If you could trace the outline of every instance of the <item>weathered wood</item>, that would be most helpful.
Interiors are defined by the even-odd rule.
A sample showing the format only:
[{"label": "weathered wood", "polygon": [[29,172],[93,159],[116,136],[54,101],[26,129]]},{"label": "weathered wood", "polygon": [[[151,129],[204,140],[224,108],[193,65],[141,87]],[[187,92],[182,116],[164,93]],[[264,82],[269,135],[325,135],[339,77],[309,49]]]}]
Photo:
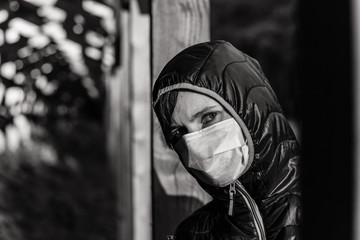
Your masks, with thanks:
[{"label": "weathered wood", "polygon": [[137,0],[129,0],[129,10],[122,9],[119,5],[119,29],[121,38],[120,55],[121,66],[107,80],[108,109],[107,113],[108,125],[108,151],[116,179],[118,205],[118,239],[140,240],[151,239],[152,234],[151,229],[152,225],[151,206],[151,101],[150,95],[151,89],[150,60],[150,13],[141,13]]},{"label": "weathered wood", "polygon": [[[150,40],[150,26],[149,15],[145,13],[140,13],[137,0],[131,0],[129,3],[130,11],[120,10],[121,58],[121,66],[114,75],[109,77],[107,85],[109,107],[108,108],[108,138],[109,156],[112,161],[117,183],[117,187],[119,222],[119,230],[118,239],[151,239],[151,183],[150,179],[151,165],[151,130],[151,101],[150,50],[149,46]],[[209,4],[207,0],[197,1],[171,1],[155,0],[153,4],[153,24],[152,28],[153,40],[153,79],[157,76],[165,63],[178,52],[184,48],[195,43],[209,40]],[[169,199],[155,199],[159,204],[163,205],[175,203],[173,212],[162,212],[167,216],[163,219],[171,221],[162,229],[171,234],[174,229],[166,226],[173,226],[179,222],[180,218],[171,218],[171,214],[181,217],[188,214],[201,205],[200,201],[189,197],[181,198],[169,196]],[[206,202],[206,197],[198,192],[193,180],[186,182],[187,176],[182,172],[173,176],[175,180],[182,183],[187,188],[196,190],[189,191],[176,189],[173,192],[193,196],[195,191],[198,195],[197,198]],[[156,151],[161,154],[164,144],[156,140]],[[171,152],[169,161],[175,162],[179,166],[178,161]],[[156,139],[161,136],[159,131],[155,129]],[[159,184],[155,181],[159,193],[162,189]],[[160,196],[154,192],[155,196]]]},{"label": "weathered wood", "polygon": [[132,174],[131,151],[131,131],[130,90],[129,67],[129,32],[128,28],[129,20],[129,14],[125,11],[121,10],[120,6],[117,6],[119,16],[118,29],[121,35],[121,42],[120,51],[121,65],[115,69],[115,72],[107,77],[106,81],[107,93],[107,136],[108,154],[115,177],[116,183],[118,222],[118,239],[132,239],[133,233],[133,214],[132,210],[133,206],[132,199]]},{"label": "weathered wood", "polygon": [[[131,89],[132,99],[131,108],[132,140],[131,144],[132,149],[133,193],[133,202],[134,206],[133,210],[134,240],[140,240],[151,239],[152,233],[151,198],[151,106],[151,86],[150,63],[150,14],[145,12],[141,12],[138,0],[130,0],[131,35],[130,43],[131,49]],[[143,0],[144,5],[147,1]]]},{"label": "weathered wood", "polygon": [[[170,150],[165,148],[165,143],[158,122],[154,114],[153,139],[153,160],[155,173],[153,177],[154,201],[154,207],[153,211],[154,219],[154,235],[155,239],[166,239],[166,234],[173,234],[175,228],[183,218],[187,216],[210,198],[198,185],[193,178],[187,174],[176,155]],[[153,69],[153,73],[152,78],[154,82],[165,64],[180,51],[189,46],[201,42],[208,41],[210,37],[209,16],[209,0],[153,0],[152,5],[152,47],[153,53],[152,57]]]},{"label": "weathered wood", "polygon": [[153,23],[152,27],[153,41],[153,80],[157,77],[164,65],[177,53],[183,49],[193,44],[210,40],[209,0],[174,0],[170,1],[166,0],[154,0],[152,8],[152,19]]}]

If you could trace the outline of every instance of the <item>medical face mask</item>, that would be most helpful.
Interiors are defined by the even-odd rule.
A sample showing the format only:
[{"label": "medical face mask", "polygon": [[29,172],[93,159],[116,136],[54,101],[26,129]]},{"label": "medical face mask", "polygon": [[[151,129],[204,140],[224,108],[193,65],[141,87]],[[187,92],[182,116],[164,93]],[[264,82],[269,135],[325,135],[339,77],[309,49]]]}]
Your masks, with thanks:
[{"label": "medical face mask", "polygon": [[[247,169],[247,165],[249,158],[248,152],[249,150],[240,127],[233,117],[212,125],[208,127],[192,133],[186,134],[181,139],[174,147],[177,153],[180,155],[185,166],[190,169],[194,169],[200,171],[205,175],[205,179],[199,175],[200,179],[206,182],[206,183],[222,187],[226,186],[238,179],[241,175]],[[197,176],[197,171],[192,172]]]}]

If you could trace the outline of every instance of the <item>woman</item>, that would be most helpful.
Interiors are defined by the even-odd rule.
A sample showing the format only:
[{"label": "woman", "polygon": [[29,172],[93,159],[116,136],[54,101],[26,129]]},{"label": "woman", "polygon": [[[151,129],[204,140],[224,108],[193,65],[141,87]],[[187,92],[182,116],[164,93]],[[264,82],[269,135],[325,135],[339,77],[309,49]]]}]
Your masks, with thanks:
[{"label": "woman", "polygon": [[158,77],[153,90],[153,100],[154,108],[168,145],[176,151],[186,169],[215,200],[196,211],[179,225],[175,234],[176,239],[299,239],[299,227],[301,207],[301,194],[299,170],[300,164],[299,145],[284,115],[275,95],[261,69],[257,61],[233,47],[230,43],[222,41],[214,41],[195,45],[183,50],[166,65]]}]

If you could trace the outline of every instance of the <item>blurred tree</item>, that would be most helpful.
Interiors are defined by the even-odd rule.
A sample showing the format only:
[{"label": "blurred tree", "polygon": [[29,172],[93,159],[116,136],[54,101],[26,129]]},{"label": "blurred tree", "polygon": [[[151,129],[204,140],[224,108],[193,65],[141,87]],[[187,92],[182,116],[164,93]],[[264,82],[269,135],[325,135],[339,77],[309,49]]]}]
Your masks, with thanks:
[{"label": "blurred tree", "polygon": [[[0,23],[1,79],[0,86],[5,92],[0,100],[1,106],[0,117],[11,119],[15,114],[23,114],[33,118],[41,117],[45,120],[55,118],[78,117],[79,115],[96,119],[101,121],[104,98],[104,71],[114,63],[113,54],[106,49],[115,39],[114,13],[108,6],[91,1],[71,1],[67,0],[55,1],[20,1],[12,0],[3,5],[1,12],[2,18]],[[11,101],[15,94],[6,94],[8,89],[13,87],[21,88],[25,95],[22,101]],[[4,129],[4,124],[0,127]]]},{"label": "blurred tree", "polygon": [[0,2],[0,146],[0,183],[0,207],[7,210],[0,211],[0,227],[9,226],[0,235],[0,239],[116,239],[116,214],[114,186],[107,162],[104,119],[105,99],[105,76],[117,61],[114,52],[116,41],[115,13],[108,1],[78,0],[9,0]]}]

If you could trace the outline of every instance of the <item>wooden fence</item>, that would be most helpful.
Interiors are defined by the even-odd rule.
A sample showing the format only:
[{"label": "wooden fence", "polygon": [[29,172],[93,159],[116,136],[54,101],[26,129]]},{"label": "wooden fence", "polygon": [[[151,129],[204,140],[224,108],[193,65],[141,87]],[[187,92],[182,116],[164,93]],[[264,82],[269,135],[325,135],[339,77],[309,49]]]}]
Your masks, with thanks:
[{"label": "wooden fence", "polygon": [[120,33],[120,65],[107,78],[108,109],[107,114],[108,130],[108,152],[116,176],[118,205],[118,239],[134,239],[138,240],[153,239],[166,239],[166,236],[172,234],[181,220],[210,199],[187,173],[181,165],[175,154],[166,148],[156,118],[152,112],[151,103],[151,91],[153,83],[164,65],[177,53],[186,47],[196,43],[209,40],[209,0],[174,0],[170,1],[162,0],[131,0],[118,3],[118,29]]}]

